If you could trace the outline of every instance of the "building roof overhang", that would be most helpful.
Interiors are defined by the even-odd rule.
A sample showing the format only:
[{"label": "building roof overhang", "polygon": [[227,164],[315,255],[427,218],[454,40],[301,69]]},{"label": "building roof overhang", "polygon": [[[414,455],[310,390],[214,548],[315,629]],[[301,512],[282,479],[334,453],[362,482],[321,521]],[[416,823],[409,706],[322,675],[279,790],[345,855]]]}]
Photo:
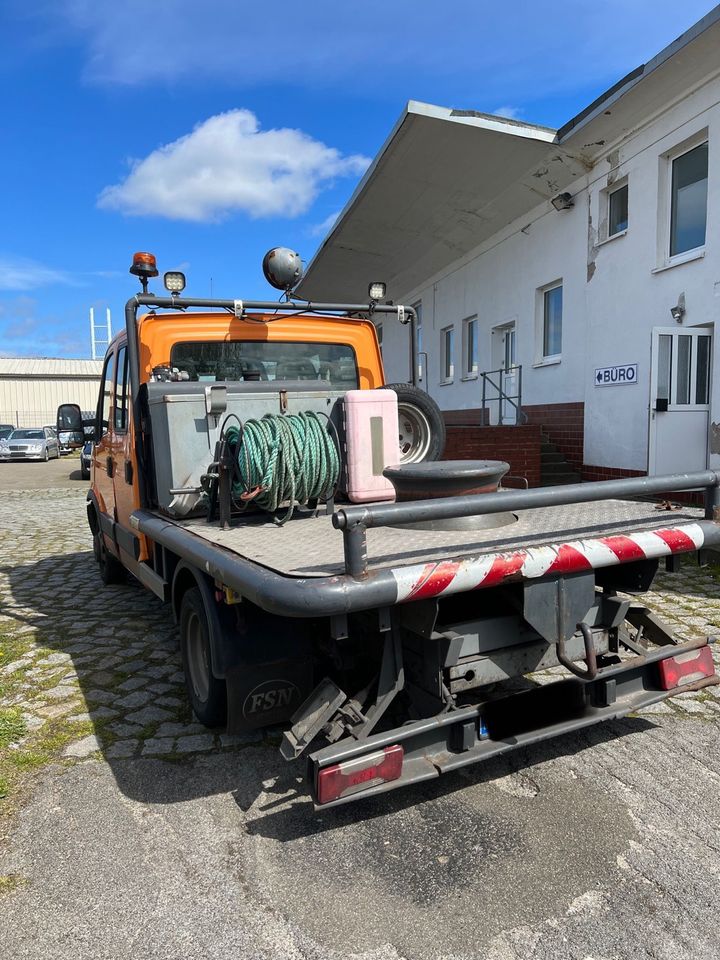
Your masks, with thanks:
[{"label": "building roof overhang", "polygon": [[626,76],[558,131],[472,111],[455,110],[411,101],[313,258],[297,293],[308,299],[353,301],[366,298],[368,284],[374,280],[386,281],[389,298],[398,299],[487,241],[542,202],[550,200],[591,169],[596,159],[614,143],[720,70],[720,6],[715,9],[646,64]]}]

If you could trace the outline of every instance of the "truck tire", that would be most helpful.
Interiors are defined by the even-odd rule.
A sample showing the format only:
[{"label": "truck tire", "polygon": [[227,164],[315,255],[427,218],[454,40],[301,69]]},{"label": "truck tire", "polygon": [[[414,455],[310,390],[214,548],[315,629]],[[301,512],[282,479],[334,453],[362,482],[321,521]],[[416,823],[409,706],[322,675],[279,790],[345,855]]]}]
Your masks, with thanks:
[{"label": "truck tire", "polygon": [[383,389],[393,390],[398,398],[400,464],[440,460],[444,451],[446,436],[446,430],[443,416],[436,402],[424,391],[410,384],[398,383],[386,385]]},{"label": "truck tire", "polygon": [[227,718],[227,694],[226,681],[215,678],[212,671],[208,619],[200,590],[193,586],[184,593],[181,601],[179,621],[181,653],[186,685],[191,705],[197,719],[207,727],[215,727],[225,725]]},{"label": "truck tire", "polygon": [[107,585],[120,584],[125,582],[126,578],[125,569],[117,558],[109,553],[105,545],[102,533],[98,530],[93,536],[93,547],[95,558],[98,564],[100,574],[103,584]]}]

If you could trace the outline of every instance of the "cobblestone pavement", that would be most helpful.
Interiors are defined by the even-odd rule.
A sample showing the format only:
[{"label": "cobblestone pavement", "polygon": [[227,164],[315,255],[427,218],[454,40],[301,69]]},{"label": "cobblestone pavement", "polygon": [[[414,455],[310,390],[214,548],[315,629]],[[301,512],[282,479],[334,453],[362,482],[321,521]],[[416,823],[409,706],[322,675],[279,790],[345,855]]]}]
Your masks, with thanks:
[{"label": "cobblestone pavement", "polygon": [[[683,695],[629,718],[418,788],[319,818],[310,813],[295,771],[277,758],[277,734],[231,738],[194,723],[186,703],[174,625],[169,610],[137,584],[103,588],[96,571],[80,491],[0,491],[0,812],[20,805],[21,813],[0,819],[7,833],[0,858],[0,941],[12,957],[192,957],[212,952],[216,957],[403,957],[576,958],[718,958],[712,902],[720,875],[717,834],[720,775],[720,687]],[[646,601],[683,636],[720,633],[720,587],[710,574],[687,565],[676,575],[661,574]]]},{"label": "cobblestone pavement", "polygon": [[79,761],[102,748],[107,758],[155,755],[172,756],[240,744],[260,737],[234,738],[214,734],[189,718],[174,622],[167,608],[133,581],[124,586],[104,587],[99,581],[84,513],[84,499],[69,491],[54,490],[51,499],[36,495],[35,502],[43,504],[42,523],[16,525],[16,518],[27,512],[28,494],[5,493],[0,503],[0,529],[6,531],[0,550],[2,604],[0,631],[8,648],[18,648],[17,657],[0,667],[5,692],[4,706],[20,711],[27,734],[13,745],[22,754],[24,744],[36,742],[47,727],[67,742],[61,756]]}]

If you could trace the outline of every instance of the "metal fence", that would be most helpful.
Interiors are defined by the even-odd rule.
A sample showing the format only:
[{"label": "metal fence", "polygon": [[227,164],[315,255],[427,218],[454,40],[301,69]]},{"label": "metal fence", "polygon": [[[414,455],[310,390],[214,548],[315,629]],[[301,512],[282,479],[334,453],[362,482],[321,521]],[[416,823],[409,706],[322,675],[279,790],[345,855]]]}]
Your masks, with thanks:
[{"label": "metal fence", "polygon": [[26,427],[31,428],[47,426],[54,426],[56,421],[56,409],[50,410],[31,411],[25,410],[0,410],[0,424],[7,424],[17,427]]}]

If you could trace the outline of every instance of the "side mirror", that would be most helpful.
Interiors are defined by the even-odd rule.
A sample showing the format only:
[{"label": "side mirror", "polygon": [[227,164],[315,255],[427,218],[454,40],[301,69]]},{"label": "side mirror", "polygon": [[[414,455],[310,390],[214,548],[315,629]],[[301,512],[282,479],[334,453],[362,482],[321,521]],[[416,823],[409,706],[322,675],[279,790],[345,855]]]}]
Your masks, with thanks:
[{"label": "side mirror", "polygon": [[56,428],[58,437],[63,445],[71,449],[82,447],[85,441],[82,414],[80,408],[77,404],[63,404],[58,407],[56,418]]}]

